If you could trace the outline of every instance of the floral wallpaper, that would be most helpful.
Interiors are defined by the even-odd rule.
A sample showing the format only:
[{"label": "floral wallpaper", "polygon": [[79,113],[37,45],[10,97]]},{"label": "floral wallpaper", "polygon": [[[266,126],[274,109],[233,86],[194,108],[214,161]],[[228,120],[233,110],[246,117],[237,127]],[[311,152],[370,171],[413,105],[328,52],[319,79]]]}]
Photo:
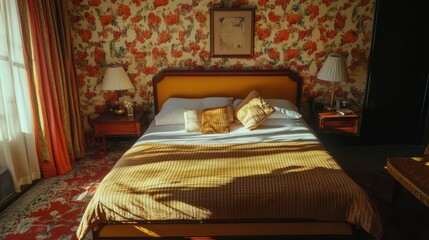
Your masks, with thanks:
[{"label": "floral wallpaper", "polygon": [[327,102],[327,94],[330,90],[329,83],[315,78],[328,54],[339,53],[346,57],[349,76],[349,80],[338,84],[336,95],[358,108],[363,105],[371,40],[375,0],[241,0],[225,1],[227,7],[256,6],[255,31],[255,55],[251,58],[210,58],[210,6],[218,1],[195,0],[191,1],[175,0],[69,0],[76,69],[79,83],[81,108],[83,115],[93,118],[105,110],[105,99],[116,98],[115,94],[101,91],[101,82],[107,64],[118,63],[123,65],[136,89],[128,90],[129,98],[136,102],[139,108],[153,109],[152,77],[164,68],[197,69],[215,69],[219,68],[234,69],[256,68],[260,69],[281,68],[289,68],[299,73],[304,79],[302,109],[305,113],[308,100],[315,99]]}]

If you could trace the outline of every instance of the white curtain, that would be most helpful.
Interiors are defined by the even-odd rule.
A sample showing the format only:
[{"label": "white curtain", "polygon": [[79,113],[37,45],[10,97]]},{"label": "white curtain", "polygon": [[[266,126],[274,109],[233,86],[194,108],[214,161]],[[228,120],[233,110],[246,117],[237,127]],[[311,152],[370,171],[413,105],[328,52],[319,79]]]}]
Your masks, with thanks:
[{"label": "white curtain", "polygon": [[9,169],[13,179],[15,192],[19,192],[22,185],[31,183],[35,179],[40,178],[40,173],[35,143],[35,139],[33,125],[33,120],[28,83],[27,73],[25,69],[23,53],[21,29],[16,0],[0,0],[0,167]]}]

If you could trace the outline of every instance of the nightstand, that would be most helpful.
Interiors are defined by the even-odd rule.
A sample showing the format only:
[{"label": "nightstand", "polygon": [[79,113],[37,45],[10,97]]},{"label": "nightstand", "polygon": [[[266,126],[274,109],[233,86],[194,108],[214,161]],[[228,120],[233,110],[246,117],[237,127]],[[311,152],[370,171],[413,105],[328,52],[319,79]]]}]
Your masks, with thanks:
[{"label": "nightstand", "polygon": [[358,134],[359,116],[354,113],[352,114],[342,115],[336,112],[329,111],[327,112],[314,112],[317,123],[317,128],[318,132],[323,133],[338,133],[356,135]]},{"label": "nightstand", "polygon": [[140,137],[144,131],[147,126],[148,120],[147,118],[148,114],[147,112],[134,112],[134,116],[130,116],[130,117],[125,114],[121,115],[117,115],[110,111],[105,111],[94,120],[95,136],[102,136],[102,141],[104,152],[107,152],[106,143],[106,136],[131,136]]}]

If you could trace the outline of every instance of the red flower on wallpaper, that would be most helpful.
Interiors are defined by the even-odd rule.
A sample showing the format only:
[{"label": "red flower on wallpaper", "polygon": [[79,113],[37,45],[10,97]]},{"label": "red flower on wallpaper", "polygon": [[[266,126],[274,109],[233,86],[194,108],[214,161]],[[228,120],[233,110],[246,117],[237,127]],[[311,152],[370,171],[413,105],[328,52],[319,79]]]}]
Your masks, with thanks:
[{"label": "red flower on wallpaper", "polygon": [[178,39],[181,44],[185,44],[186,40],[185,36],[185,32],[183,31],[179,31],[178,35],[179,33],[179,38]]},{"label": "red flower on wallpaper", "polygon": [[171,53],[172,57],[177,58],[179,58],[183,56],[183,52],[182,51],[172,50]]},{"label": "red flower on wallpaper", "polygon": [[262,18],[262,16],[258,14],[255,16],[255,21],[256,23],[260,21]]},{"label": "red flower on wallpaper", "polygon": [[284,55],[285,60],[288,59],[292,59],[297,57],[298,55],[299,57],[299,49],[290,49],[286,50],[286,51]]},{"label": "red flower on wallpaper", "polygon": [[191,5],[193,4],[182,4],[184,3],[180,4],[180,12],[184,13],[185,12],[189,12],[191,11],[193,6]]},{"label": "red flower on wallpaper", "polygon": [[118,31],[114,31],[113,34],[114,39],[117,40],[122,36],[122,33]]},{"label": "red flower on wallpaper", "polygon": [[157,73],[158,71],[158,67],[156,66],[150,66],[152,67],[145,66],[143,69],[143,73],[146,75],[152,75]]},{"label": "red flower on wallpaper", "polygon": [[207,21],[207,17],[206,16],[203,12],[199,11],[198,11],[195,16],[196,20],[201,23],[203,23]]},{"label": "red flower on wallpaper", "polygon": [[308,54],[310,55],[314,53],[317,49],[317,44],[315,42],[309,41],[305,43],[304,46],[307,51]]},{"label": "red flower on wallpaper", "polygon": [[145,52],[137,51],[133,53],[134,57],[137,59],[145,58],[147,55],[147,53]]},{"label": "red flower on wallpaper", "polygon": [[137,23],[142,20],[141,16],[137,15],[133,17],[132,17],[131,21],[134,23]]},{"label": "red flower on wallpaper", "polygon": [[101,0],[89,0],[88,3],[89,6],[99,6],[101,4]]},{"label": "red flower on wallpaper", "polygon": [[268,17],[270,21],[275,23],[279,21],[280,20],[280,16],[275,14],[273,11],[270,11],[268,15]]},{"label": "red flower on wallpaper", "polygon": [[323,17],[318,18],[318,22],[321,23],[325,23],[328,19],[326,15],[325,16],[321,16]]},{"label": "red flower on wallpaper", "polygon": [[232,3],[232,7],[239,7],[243,5],[248,5],[249,3],[249,1],[247,0],[234,0]]},{"label": "red flower on wallpaper", "polygon": [[107,101],[116,101],[118,100],[118,96],[116,92],[114,91],[105,91],[103,95],[103,98]]},{"label": "red flower on wallpaper", "polygon": [[261,6],[265,6],[267,4],[268,0],[258,0],[258,5]]},{"label": "red flower on wallpaper", "polygon": [[79,59],[86,59],[88,57],[88,53],[85,51],[76,51],[76,55],[75,56]]},{"label": "red flower on wallpaper", "polygon": [[120,4],[118,8],[118,10],[122,16],[122,20],[124,20],[129,19],[127,18],[131,15],[130,11],[130,8],[127,6],[123,4]]},{"label": "red flower on wallpaper", "polygon": [[173,13],[169,13],[168,15],[164,17],[164,21],[165,21],[167,25],[173,25],[179,23],[179,15],[174,13],[173,15]]},{"label": "red flower on wallpaper", "polygon": [[160,6],[165,6],[167,5],[169,1],[167,0],[154,0],[153,3],[155,8],[162,7]]},{"label": "red flower on wallpaper", "polygon": [[152,52],[152,56],[155,60],[156,59],[164,58],[167,54],[163,49],[159,49],[155,47],[156,48],[153,48]]},{"label": "red flower on wallpaper", "polygon": [[80,29],[79,28],[78,33],[81,38],[82,42],[87,43],[88,43],[92,36],[92,31],[91,31],[88,29]]},{"label": "red flower on wallpaper", "polygon": [[294,13],[295,14],[291,14],[286,17],[287,23],[288,21],[290,25],[295,24],[301,21],[302,17],[300,14]]},{"label": "red flower on wallpaper", "polygon": [[278,51],[273,48],[269,48],[267,53],[268,53],[269,58],[271,58],[273,60],[277,61],[279,60],[280,54]]},{"label": "red flower on wallpaper", "polygon": [[70,21],[74,23],[78,22],[82,19],[80,18],[82,17],[74,15],[70,15]]},{"label": "red flower on wallpaper", "polygon": [[85,15],[84,13],[85,19],[89,22],[87,23],[94,24],[95,22],[95,17],[91,14],[89,12],[85,12]]},{"label": "red flower on wallpaper", "polygon": [[259,40],[264,40],[270,36],[271,34],[271,29],[269,28],[261,28],[257,27],[256,30],[256,35],[257,35]]},{"label": "red flower on wallpaper", "polygon": [[308,6],[306,10],[308,12],[306,13],[310,15],[310,19],[312,19],[316,18],[319,14],[319,7],[315,5],[312,4]]},{"label": "red flower on wallpaper", "polygon": [[236,70],[240,70],[244,68],[244,65],[240,62],[238,62],[232,65],[232,69]]},{"label": "red flower on wallpaper", "polygon": [[85,94],[85,97],[89,100],[90,100],[97,95],[95,92],[91,91],[87,91]]},{"label": "red flower on wallpaper", "polygon": [[368,5],[370,1],[368,0],[360,0],[360,6],[363,6],[361,7],[366,6]]},{"label": "red flower on wallpaper", "polygon": [[278,44],[279,43],[283,41],[287,41],[289,38],[289,32],[287,30],[283,29],[279,31],[278,32],[275,37],[274,39],[274,43]]},{"label": "red flower on wallpaper", "polygon": [[330,39],[332,39],[336,37],[337,33],[337,31],[335,30],[328,30],[326,34],[326,36]]},{"label": "red flower on wallpaper", "polygon": [[364,95],[364,93],[356,88],[354,87],[350,89],[350,92],[352,96],[358,99],[361,99]]},{"label": "red flower on wallpaper", "polygon": [[204,30],[200,29],[198,31],[197,29],[197,34],[199,39],[202,40],[206,40],[206,36],[203,31]]},{"label": "red flower on wallpaper", "polygon": [[346,18],[345,16],[340,14],[340,12],[338,12],[335,17],[334,24],[335,29],[342,30],[344,28],[345,24]]},{"label": "red flower on wallpaper", "polygon": [[326,53],[324,51],[320,51],[322,52],[319,52],[315,54],[316,58],[320,59],[321,58],[325,57]]},{"label": "red flower on wallpaper", "polygon": [[323,3],[328,7],[335,1],[337,0],[322,0],[322,4]]},{"label": "red flower on wallpaper", "polygon": [[358,34],[357,32],[353,30],[350,30],[345,33],[343,39],[342,37],[342,42],[345,43],[352,43],[356,42],[358,38]]},{"label": "red flower on wallpaper", "polygon": [[142,29],[138,27],[134,27],[134,29],[136,36],[136,40],[140,42],[140,43],[144,43],[146,40],[147,39],[151,38],[152,35],[152,31],[148,30],[142,30]]},{"label": "red flower on wallpaper", "polygon": [[190,47],[191,52],[195,53],[199,51],[200,50],[200,46],[196,43],[191,43],[189,47]]},{"label": "red flower on wallpaper", "polygon": [[301,40],[305,38],[307,36],[307,32],[304,30],[300,30],[298,34],[298,38]]},{"label": "red flower on wallpaper", "polygon": [[276,6],[279,6],[284,7],[291,1],[289,0],[276,0],[275,3]]},{"label": "red flower on wallpaper", "polygon": [[135,7],[140,7],[142,2],[142,0],[132,0],[132,2],[137,6]]},{"label": "red flower on wallpaper", "polygon": [[105,58],[106,54],[104,51],[105,50],[99,49],[101,48],[96,47],[94,53],[94,58],[96,63],[98,63],[103,62],[101,61]]},{"label": "red flower on wallpaper", "polygon": [[97,65],[87,65],[86,68],[88,75],[88,77],[94,77],[98,75],[96,74],[100,71],[100,67]]},{"label": "red flower on wallpaper", "polygon": [[104,14],[106,15],[102,15],[99,20],[100,20],[100,21],[102,25],[103,26],[104,26],[108,25],[112,23],[114,19],[114,16],[110,14]]},{"label": "red flower on wallpaper", "polygon": [[149,13],[148,18],[148,23],[150,26],[154,26],[158,24],[159,24],[159,23],[161,20],[161,18],[153,13],[151,13],[153,12]]},{"label": "red flower on wallpaper", "polygon": [[199,56],[202,61],[206,61],[207,60],[209,56],[209,52],[205,50],[201,50],[203,51],[200,51]]}]

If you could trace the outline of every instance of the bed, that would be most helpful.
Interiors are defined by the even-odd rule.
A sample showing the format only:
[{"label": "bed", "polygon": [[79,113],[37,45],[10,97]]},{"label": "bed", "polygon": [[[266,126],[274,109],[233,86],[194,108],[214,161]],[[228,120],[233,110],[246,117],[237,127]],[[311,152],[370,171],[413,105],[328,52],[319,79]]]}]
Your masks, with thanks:
[{"label": "bed", "polygon": [[[156,118],[145,133],[121,158],[101,183],[87,208],[77,231],[77,236],[80,240],[92,229],[94,239],[122,238],[229,237],[261,237],[316,236],[356,237],[356,233],[362,229],[381,240],[382,231],[378,214],[365,193],[338,165],[298,113],[301,96],[301,78],[296,74],[287,70],[194,71],[182,70],[164,70],[153,79]],[[231,98],[240,106],[240,100],[245,99],[253,89],[271,105],[280,104],[275,109],[278,113],[273,113],[251,132],[236,120],[230,124],[229,134],[206,134],[185,131],[182,122],[165,118],[163,114],[172,106],[171,101],[182,101],[200,108],[212,109],[215,102]],[[183,109],[174,105],[177,110],[183,115]]]}]

